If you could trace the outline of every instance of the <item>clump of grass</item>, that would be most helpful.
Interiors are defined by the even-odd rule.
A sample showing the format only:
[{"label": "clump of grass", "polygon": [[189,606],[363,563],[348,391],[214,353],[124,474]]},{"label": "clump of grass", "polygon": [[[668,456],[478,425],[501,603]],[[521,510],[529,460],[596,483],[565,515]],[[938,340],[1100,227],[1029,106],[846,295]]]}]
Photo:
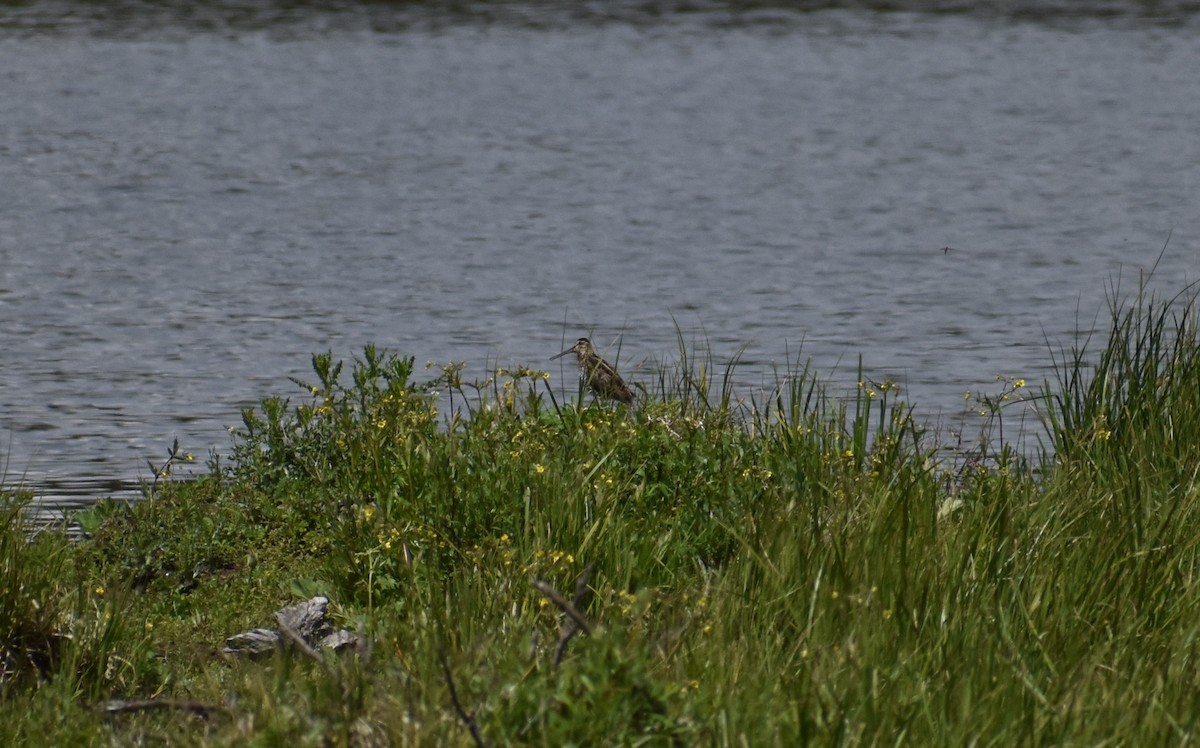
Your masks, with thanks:
[{"label": "clump of grass", "polygon": [[84,576],[76,564],[75,549],[63,531],[29,527],[22,517],[31,495],[17,492],[0,499],[0,698],[10,698],[42,683],[52,682],[67,692],[94,697],[128,688],[140,688],[154,679],[154,666],[140,649],[142,642],[130,621],[119,614],[122,600],[127,591],[120,588],[110,590]]},{"label": "clump of grass", "polygon": [[6,690],[40,673],[49,672],[58,656],[61,636],[59,625],[64,616],[62,591],[59,580],[68,568],[68,555],[62,545],[47,541],[47,537],[29,539],[22,517],[23,508],[31,498],[27,495],[5,496],[0,510],[0,584],[0,642],[4,643],[0,656],[0,681]]},{"label": "clump of grass", "polygon": [[1182,466],[1194,462],[1196,444],[1186,436],[1197,433],[1200,420],[1195,392],[1200,380],[1200,348],[1197,344],[1197,293],[1192,287],[1165,301],[1148,294],[1143,285],[1132,302],[1113,294],[1110,310],[1110,326],[1106,344],[1092,363],[1086,341],[1055,361],[1056,383],[1045,395],[1051,406],[1045,410],[1054,450],[1062,462],[1091,460],[1094,466],[1127,472],[1125,460]]}]

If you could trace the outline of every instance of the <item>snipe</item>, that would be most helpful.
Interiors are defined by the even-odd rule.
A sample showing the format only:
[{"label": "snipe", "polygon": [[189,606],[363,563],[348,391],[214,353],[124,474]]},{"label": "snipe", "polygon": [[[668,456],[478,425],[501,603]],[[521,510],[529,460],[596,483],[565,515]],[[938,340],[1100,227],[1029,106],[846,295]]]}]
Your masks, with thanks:
[{"label": "snipe", "polygon": [[575,345],[550,359],[557,359],[572,353],[576,355],[580,371],[581,382],[585,385],[597,396],[618,401],[627,404],[632,403],[634,395],[613,366],[602,359],[595,351],[589,339],[585,337],[577,340]]}]

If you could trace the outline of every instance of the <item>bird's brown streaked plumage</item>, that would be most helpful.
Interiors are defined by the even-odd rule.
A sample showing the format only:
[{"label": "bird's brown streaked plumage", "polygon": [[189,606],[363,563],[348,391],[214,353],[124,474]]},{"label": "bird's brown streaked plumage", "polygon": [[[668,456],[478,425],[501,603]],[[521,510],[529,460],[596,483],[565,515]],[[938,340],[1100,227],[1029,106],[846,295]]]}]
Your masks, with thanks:
[{"label": "bird's brown streaked plumage", "polygon": [[632,403],[634,395],[613,366],[602,359],[595,351],[589,339],[585,337],[578,339],[573,346],[551,358],[553,360],[574,353],[578,362],[581,380],[595,395],[628,404]]}]

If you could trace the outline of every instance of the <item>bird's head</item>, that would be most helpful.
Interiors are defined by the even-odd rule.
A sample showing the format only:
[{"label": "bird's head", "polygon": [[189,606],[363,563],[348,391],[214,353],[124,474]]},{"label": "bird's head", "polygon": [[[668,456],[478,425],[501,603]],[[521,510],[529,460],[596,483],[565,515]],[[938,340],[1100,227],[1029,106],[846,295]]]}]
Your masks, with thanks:
[{"label": "bird's head", "polygon": [[593,354],[593,347],[588,338],[582,337],[571,347],[556,355],[550,358],[553,360],[574,353],[582,359]]}]

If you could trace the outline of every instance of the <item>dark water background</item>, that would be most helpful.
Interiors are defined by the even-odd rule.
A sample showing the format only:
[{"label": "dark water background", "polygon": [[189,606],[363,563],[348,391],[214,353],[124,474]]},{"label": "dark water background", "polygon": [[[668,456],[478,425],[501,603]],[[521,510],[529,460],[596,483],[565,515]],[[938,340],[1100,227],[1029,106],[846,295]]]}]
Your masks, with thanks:
[{"label": "dark water background", "polygon": [[[1068,346],[1105,306],[1106,285],[1119,275],[1127,291],[1171,236],[1156,282],[1170,292],[1197,278],[1200,222],[1200,46],[1195,3],[966,4],[574,3],[216,4],[0,4],[0,465],[53,501],[83,501],[126,492],[175,439],[198,455],[227,447],[241,408],[269,395],[298,393],[286,378],[307,375],[310,353],[328,349],[347,357],[371,342],[424,361],[468,361],[468,372],[517,362],[537,366],[583,333],[605,348],[621,336],[621,368],[650,379],[653,361],[674,357],[676,325],[723,361],[745,346],[737,376],[747,395],[800,353],[837,384],[852,388],[859,354],[870,377],[894,377],[927,419],[953,421],[964,412],[964,390],[997,391],[996,373],[1042,380],[1051,362],[1047,341]],[[573,372],[553,367],[555,381],[573,389]]]}]

